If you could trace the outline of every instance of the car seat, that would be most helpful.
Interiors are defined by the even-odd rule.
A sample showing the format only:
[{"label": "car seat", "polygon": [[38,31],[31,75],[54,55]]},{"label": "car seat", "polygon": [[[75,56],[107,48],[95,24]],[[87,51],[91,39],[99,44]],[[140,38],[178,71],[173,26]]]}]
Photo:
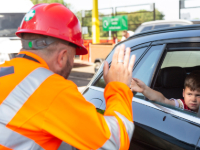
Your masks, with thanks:
[{"label": "car seat", "polygon": [[184,69],[180,67],[167,67],[162,69],[161,69],[156,82],[157,87],[153,88],[157,91],[161,92],[165,97],[169,99],[173,98],[178,99],[183,98],[182,94],[184,86],[184,82],[186,75],[186,73]]},{"label": "car seat", "polygon": [[200,66],[195,66],[191,67],[186,67],[184,68],[186,72],[186,74],[190,74],[192,72],[196,70],[200,70]]}]

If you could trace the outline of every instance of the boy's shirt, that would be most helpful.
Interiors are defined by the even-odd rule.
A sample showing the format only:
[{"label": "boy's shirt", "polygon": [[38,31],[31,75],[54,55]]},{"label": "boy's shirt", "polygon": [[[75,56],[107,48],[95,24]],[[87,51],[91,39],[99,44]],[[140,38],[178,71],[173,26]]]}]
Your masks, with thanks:
[{"label": "boy's shirt", "polygon": [[172,98],[169,100],[174,100],[175,102],[175,107],[177,107],[183,109],[193,111],[185,104],[184,99],[176,99]]}]

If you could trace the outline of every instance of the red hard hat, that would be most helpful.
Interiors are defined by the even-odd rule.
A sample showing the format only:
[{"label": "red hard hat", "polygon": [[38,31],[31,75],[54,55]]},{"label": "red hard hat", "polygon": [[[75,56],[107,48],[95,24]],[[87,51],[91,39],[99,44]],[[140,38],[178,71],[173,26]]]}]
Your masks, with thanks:
[{"label": "red hard hat", "polygon": [[57,3],[53,3],[51,4],[39,4],[32,7],[30,11],[26,14],[21,24],[16,33],[17,36],[20,37],[22,32],[23,33],[31,33],[44,35],[53,37],[57,38],[73,43],[77,46],[76,51],[76,55],[83,55],[88,53],[87,49],[84,47],[83,42],[81,31],[81,27],[78,19],[77,18],[68,8],[61,4]]}]

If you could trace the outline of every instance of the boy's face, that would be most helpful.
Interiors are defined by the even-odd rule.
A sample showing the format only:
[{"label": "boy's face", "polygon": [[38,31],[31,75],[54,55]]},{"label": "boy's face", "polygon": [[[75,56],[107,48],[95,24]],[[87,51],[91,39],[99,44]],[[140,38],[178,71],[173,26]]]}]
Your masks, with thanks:
[{"label": "boy's face", "polygon": [[200,91],[194,90],[196,91],[191,91],[190,88],[186,87],[187,88],[183,89],[183,95],[185,103],[190,109],[196,112],[198,112],[199,107],[200,103]]}]

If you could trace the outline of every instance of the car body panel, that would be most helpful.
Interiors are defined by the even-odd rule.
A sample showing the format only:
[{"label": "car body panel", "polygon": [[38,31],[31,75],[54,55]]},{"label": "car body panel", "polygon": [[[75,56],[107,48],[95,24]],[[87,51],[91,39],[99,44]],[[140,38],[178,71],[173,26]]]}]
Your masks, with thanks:
[{"label": "car body panel", "polygon": [[[181,113],[172,109],[161,106],[157,104],[153,104],[150,102],[136,98],[134,97],[132,101],[133,111],[133,118],[136,128],[133,136],[133,140],[131,145],[130,150],[134,149],[137,142],[142,142],[144,143],[137,148],[141,148],[145,147],[150,149],[155,147],[159,149],[171,149],[172,147],[178,149],[184,149],[193,150],[196,145],[198,141],[200,134],[200,130],[199,119],[186,114]],[[92,103],[98,108],[103,110],[107,109],[106,108],[105,100],[103,95],[104,89],[96,87],[91,86],[88,90],[84,95],[85,98]],[[185,120],[184,118],[186,116],[192,120]],[[99,106],[99,100],[104,102]],[[179,117],[183,115],[183,118]],[[177,125],[178,126],[174,126],[174,124]],[[96,99],[96,101],[93,100]],[[153,140],[152,138],[153,135]]]},{"label": "car body panel", "polygon": [[[141,149],[139,150],[148,149],[167,149],[165,150],[173,149],[180,150],[185,149],[190,150],[200,149],[200,118],[196,116],[196,114],[182,110],[173,108],[169,106],[162,105],[158,103],[154,103],[151,101],[139,98],[134,96],[132,100],[133,114],[133,118],[135,126],[135,130],[133,136],[130,146],[130,150],[135,149]],[[159,68],[161,64],[160,60],[161,61],[169,49],[165,48],[166,44],[177,43],[189,43],[191,42],[196,43],[200,43],[200,26],[195,26],[178,28],[174,29],[160,30],[148,32],[141,34],[135,35],[125,41],[118,44],[119,45],[124,44],[128,47],[131,47],[131,50],[136,50],[145,47],[146,50],[142,52],[137,61],[133,74],[138,65],[139,67],[142,60],[146,60],[145,56],[147,56],[154,46],[161,45],[160,50],[161,52],[156,64],[154,64],[155,69],[153,71],[150,81],[149,86],[152,86],[157,72],[157,68]],[[83,92],[83,96],[92,103],[99,109],[104,110],[106,109],[106,105],[104,97],[104,88],[98,87],[94,85],[102,76],[103,69],[101,65],[101,67],[88,85],[87,89]],[[110,65],[115,47],[106,59]],[[196,50],[200,51],[200,47],[197,47]],[[195,50],[195,47],[191,48]]]}]

